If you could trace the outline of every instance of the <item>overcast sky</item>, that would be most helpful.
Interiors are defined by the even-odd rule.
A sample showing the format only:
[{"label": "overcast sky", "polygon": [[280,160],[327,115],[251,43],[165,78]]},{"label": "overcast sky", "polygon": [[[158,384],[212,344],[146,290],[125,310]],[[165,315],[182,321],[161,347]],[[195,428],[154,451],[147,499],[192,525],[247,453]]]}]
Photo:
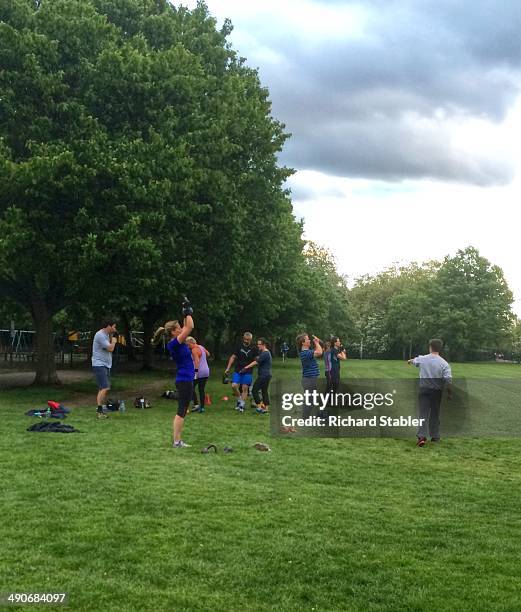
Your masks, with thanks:
[{"label": "overcast sky", "polygon": [[[521,8],[517,0],[457,0],[363,0],[359,2],[316,0],[208,0],[207,5],[220,24],[228,16],[235,27],[231,37],[234,48],[259,72],[262,83],[269,88],[275,117],[285,123],[291,135],[280,161],[298,171],[290,180],[296,216],[305,218],[305,236],[332,249],[340,271],[352,280],[361,274],[377,272],[394,263],[435,259],[470,245],[503,269],[516,298],[515,311],[521,316],[520,220],[521,168]],[[196,1],[187,0],[181,3],[191,8]]]}]

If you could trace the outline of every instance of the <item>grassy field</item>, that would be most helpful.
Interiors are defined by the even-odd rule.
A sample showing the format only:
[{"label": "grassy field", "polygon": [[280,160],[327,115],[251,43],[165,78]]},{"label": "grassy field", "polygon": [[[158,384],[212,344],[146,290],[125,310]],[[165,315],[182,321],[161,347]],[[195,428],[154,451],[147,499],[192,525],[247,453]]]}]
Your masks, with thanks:
[{"label": "grassy field", "polygon": [[[56,391],[35,388],[4,390],[0,396],[3,435],[0,439],[1,510],[4,518],[0,526],[0,592],[69,592],[69,608],[84,610],[386,610],[521,610],[521,595],[518,587],[521,495],[521,439],[451,438],[419,450],[410,439],[309,439],[298,437],[270,437],[267,418],[252,413],[236,414],[232,402],[219,400],[230,388],[221,384],[217,367],[209,388],[214,403],[204,415],[194,414],[187,419],[185,439],[194,446],[184,450],[171,450],[171,419],[176,403],[158,398],[162,391],[173,386],[166,372],[115,376],[117,395],[131,401],[140,388],[154,402],[151,411],[137,411],[129,405],[126,415],[113,414],[107,421],[96,421],[92,404],[93,384],[89,381],[67,385]],[[81,434],[37,434],[24,431],[35,420],[23,414],[27,409],[43,405],[47,399],[56,399],[74,409],[66,422],[81,430]],[[415,377],[416,371],[399,362],[352,362],[344,369],[353,378]],[[506,364],[455,365],[454,377],[504,381],[521,378],[521,368]],[[210,443],[233,446],[234,454],[202,455],[200,449]],[[293,360],[274,369],[277,378],[298,376],[298,364]],[[256,441],[269,442],[273,452],[262,453],[251,448]]]}]

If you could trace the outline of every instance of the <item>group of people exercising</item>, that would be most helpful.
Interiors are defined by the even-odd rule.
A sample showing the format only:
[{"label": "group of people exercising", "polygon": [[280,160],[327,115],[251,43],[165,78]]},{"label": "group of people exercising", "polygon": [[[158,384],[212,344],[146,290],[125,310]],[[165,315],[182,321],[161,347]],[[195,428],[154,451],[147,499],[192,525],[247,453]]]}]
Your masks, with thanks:
[{"label": "group of people exercising", "polygon": [[[190,335],[194,329],[193,310],[187,299],[182,304],[183,323],[172,319],[156,330],[152,339],[152,344],[156,344],[163,338],[166,343],[166,348],[177,367],[175,383],[178,395],[178,408],[173,420],[173,448],[184,448],[189,446],[182,438],[185,417],[193,401],[192,412],[203,412],[206,398],[205,387],[210,374],[208,362],[209,352]],[[240,413],[244,412],[251,386],[257,414],[269,414],[269,385],[272,375],[272,358],[266,339],[260,338],[253,345],[253,335],[249,332],[244,332],[241,343],[230,356],[225,372],[225,377],[229,374],[233,365],[232,388],[237,401],[236,408]],[[94,335],[92,355],[92,366],[98,388],[97,399],[97,419],[109,418],[104,410],[111,386],[112,355],[118,341],[117,323],[115,319],[107,318],[103,323],[102,328]],[[252,369],[258,367],[258,374],[252,388]]]},{"label": "group of people exercising", "polygon": [[[152,339],[153,344],[164,338],[166,342],[166,348],[177,367],[175,382],[178,394],[178,408],[173,420],[173,448],[184,448],[189,446],[182,438],[185,417],[193,400],[193,412],[204,411],[206,383],[210,374],[208,363],[209,352],[190,335],[194,327],[193,310],[186,297],[182,305],[183,324],[176,320],[169,321],[157,329]],[[225,372],[226,381],[233,366],[232,387],[237,401],[236,410],[243,414],[251,386],[257,413],[266,415],[269,411],[269,387],[272,376],[272,356],[265,338],[259,338],[254,346],[251,332],[245,332],[240,343],[229,358]],[[429,342],[429,354],[408,361],[420,369],[419,411],[423,418],[424,426],[417,431],[418,446],[425,445],[429,431],[433,442],[439,440],[439,412],[442,390],[447,385],[451,397],[451,368],[440,355],[442,340],[434,339]],[[326,393],[336,394],[340,384],[340,362],[347,359],[347,353],[338,337],[332,336],[325,344],[316,336],[301,334],[295,339],[302,366],[302,389],[312,392],[317,390],[320,373],[317,359],[323,357],[326,377]],[[102,327],[93,337],[92,366],[98,387],[97,400],[97,418],[108,418],[103,409],[108,397],[113,353],[118,340],[117,326],[115,319],[106,319]],[[258,375],[253,385],[252,369],[258,367]]]}]

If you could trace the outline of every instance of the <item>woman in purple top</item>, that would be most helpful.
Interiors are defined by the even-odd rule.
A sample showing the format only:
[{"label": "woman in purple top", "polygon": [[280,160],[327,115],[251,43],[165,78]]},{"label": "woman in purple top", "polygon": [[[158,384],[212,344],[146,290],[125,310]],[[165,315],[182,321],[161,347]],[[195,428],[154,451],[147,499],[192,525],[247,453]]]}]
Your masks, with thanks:
[{"label": "woman in purple top", "polygon": [[[208,350],[201,345],[199,345],[193,337],[189,336],[186,341],[188,346],[191,350],[195,369],[195,378],[193,382],[193,397],[194,407],[192,408],[192,412],[204,412],[205,396],[205,388],[210,372],[207,360],[207,358],[210,354]],[[197,387],[199,391],[199,402],[198,404],[196,391]]]},{"label": "woman in purple top", "polygon": [[181,439],[185,418],[192,396],[195,370],[191,351],[185,342],[194,327],[192,316],[192,309],[186,299],[183,305],[184,322],[182,327],[177,320],[169,321],[157,329],[152,340],[153,344],[157,343],[160,338],[165,335],[171,338],[166,345],[170,355],[177,365],[177,370],[175,382],[179,397],[178,409],[173,421],[173,448],[185,448],[190,446]]}]

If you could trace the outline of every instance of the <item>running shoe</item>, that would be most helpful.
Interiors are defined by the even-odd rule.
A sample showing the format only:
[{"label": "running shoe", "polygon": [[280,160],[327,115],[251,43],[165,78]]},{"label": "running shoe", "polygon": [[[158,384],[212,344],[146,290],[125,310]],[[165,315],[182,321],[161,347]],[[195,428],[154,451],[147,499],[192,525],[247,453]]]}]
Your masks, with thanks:
[{"label": "running shoe", "polygon": [[186,443],[182,440],[173,443],[173,448],[188,448],[192,445],[190,445]]}]

